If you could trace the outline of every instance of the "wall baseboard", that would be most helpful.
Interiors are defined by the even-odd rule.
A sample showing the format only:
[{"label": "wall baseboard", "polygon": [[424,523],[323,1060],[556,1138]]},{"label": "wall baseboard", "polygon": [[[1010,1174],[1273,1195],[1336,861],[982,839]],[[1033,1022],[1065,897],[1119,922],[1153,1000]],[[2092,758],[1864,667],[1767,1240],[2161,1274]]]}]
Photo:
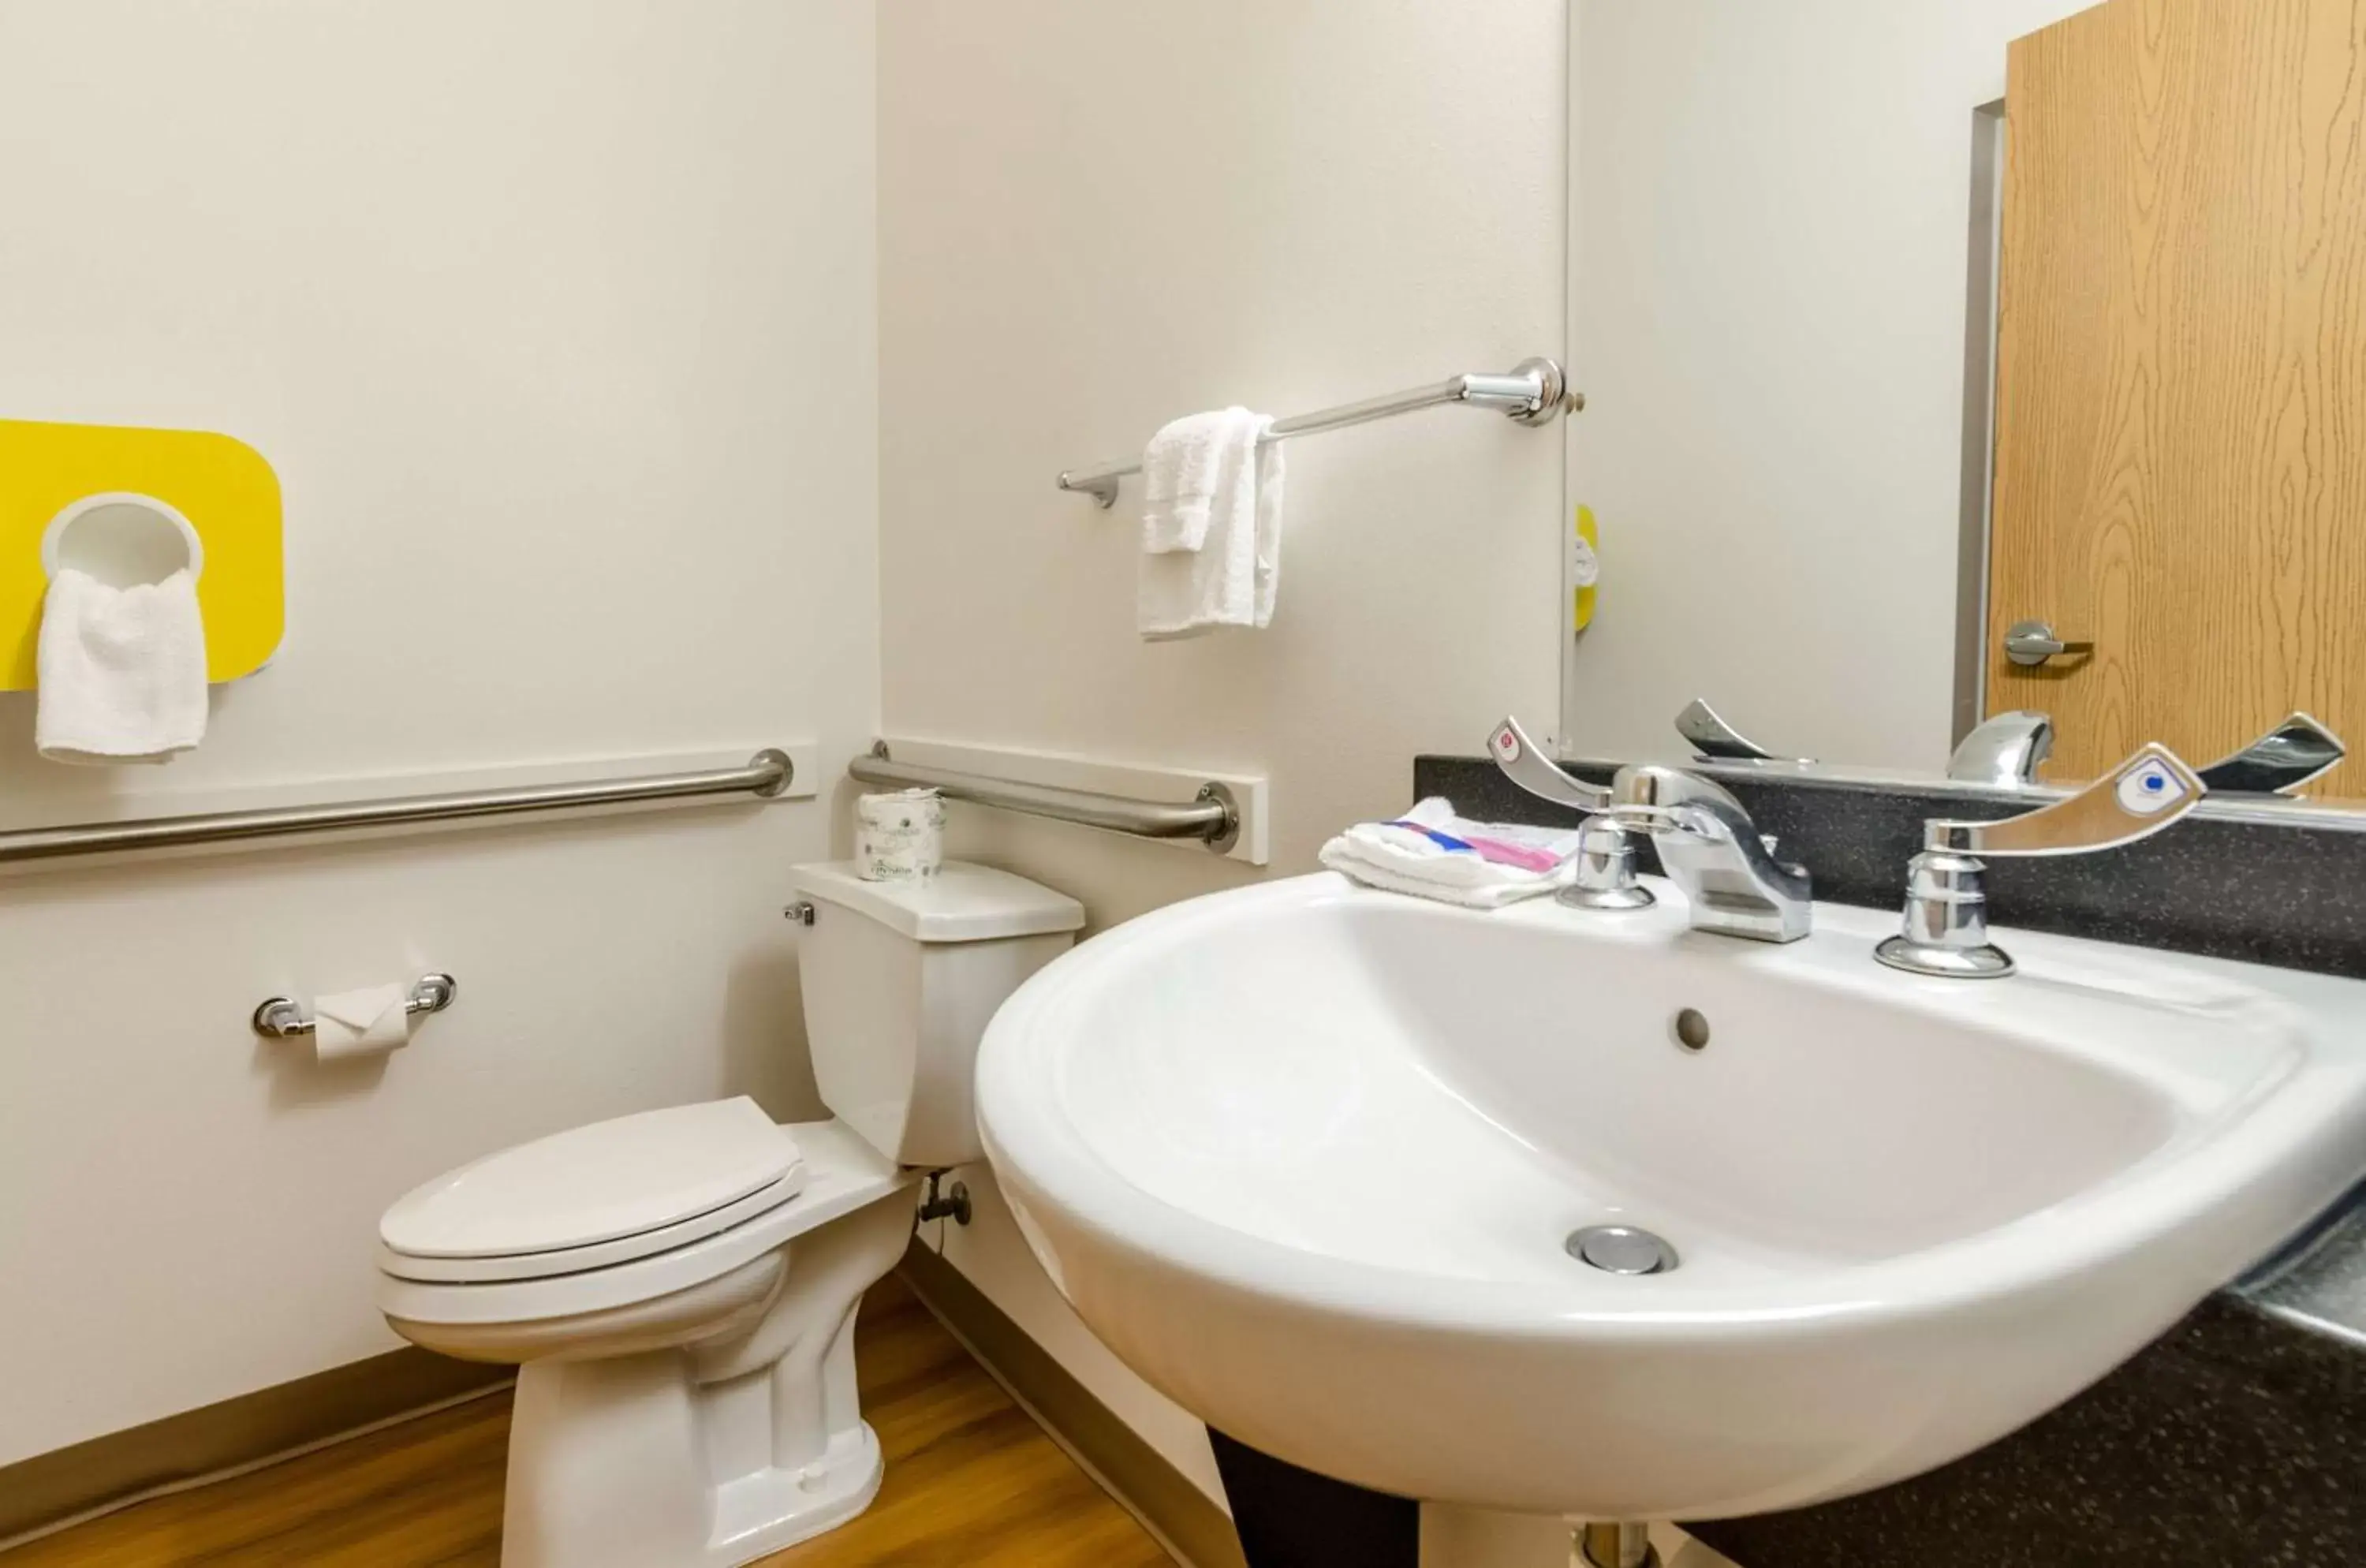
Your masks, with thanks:
[{"label": "wall baseboard", "polygon": [[512,1367],[456,1360],[413,1347],[405,1348],[0,1467],[0,1544],[150,1494],[189,1484],[506,1383],[514,1376]]},{"label": "wall baseboard", "polygon": [[952,1266],[915,1239],[900,1267],[903,1276],[939,1319],[1027,1412],[1186,1568],[1245,1568],[1245,1560],[1231,1520],[1214,1502],[1113,1413]]}]

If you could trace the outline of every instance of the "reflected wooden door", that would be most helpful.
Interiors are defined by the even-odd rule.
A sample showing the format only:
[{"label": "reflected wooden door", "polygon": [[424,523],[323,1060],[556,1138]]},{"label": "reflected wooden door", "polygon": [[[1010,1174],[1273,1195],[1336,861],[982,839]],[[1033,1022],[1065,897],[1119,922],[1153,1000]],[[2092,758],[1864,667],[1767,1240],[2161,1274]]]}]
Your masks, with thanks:
[{"label": "reflected wooden door", "polygon": [[[2238,748],[2299,707],[2366,750],[2366,0],[2112,0],[2011,46],[1999,319],[1998,392],[1988,632],[1988,711],[2034,707],[2056,717],[2055,781],[2092,777],[2146,740],[2161,739],[2201,767]],[[2049,622],[2058,637],[2093,640],[2095,651],[2026,669],[2003,656],[2007,629],[2026,619]],[[2366,795],[2366,763],[2352,758],[2314,792]]]}]

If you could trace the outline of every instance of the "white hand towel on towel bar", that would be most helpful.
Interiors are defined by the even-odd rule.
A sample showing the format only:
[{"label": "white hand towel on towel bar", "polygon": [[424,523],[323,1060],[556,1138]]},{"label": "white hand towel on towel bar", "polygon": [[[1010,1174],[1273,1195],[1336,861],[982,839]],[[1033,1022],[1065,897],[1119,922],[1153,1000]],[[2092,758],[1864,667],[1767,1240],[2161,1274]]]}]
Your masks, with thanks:
[{"label": "white hand towel on towel bar", "polygon": [[59,570],[47,589],[37,649],[38,685],[35,744],[40,755],[53,761],[100,764],[164,761],[201,742],[208,720],[207,654],[195,580],[184,570],[156,582],[115,589],[75,569]]},{"label": "white hand towel on towel bar", "polygon": [[1271,420],[1237,408],[1178,420],[1157,433],[1144,457],[1145,494],[1138,584],[1138,628],[1145,640],[1165,640],[1199,635],[1220,626],[1264,627],[1271,622],[1278,579],[1284,468],[1279,445],[1261,440]]}]

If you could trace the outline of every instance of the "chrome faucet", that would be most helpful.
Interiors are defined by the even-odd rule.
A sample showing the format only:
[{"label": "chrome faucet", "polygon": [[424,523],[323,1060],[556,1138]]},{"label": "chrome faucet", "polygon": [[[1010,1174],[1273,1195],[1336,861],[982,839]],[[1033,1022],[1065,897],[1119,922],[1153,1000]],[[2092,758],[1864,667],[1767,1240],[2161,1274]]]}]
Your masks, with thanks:
[{"label": "chrome faucet", "polygon": [[1877,944],[1876,957],[1888,966],[1919,975],[1963,978],[1995,978],[2013,974],[2014,960],[1989,941],[1984,881],[1986,858],[2038,857],[2092,852],[2137,840],[2163,829],[2192,808],[2210,791],[2202,778],[2165,746],[2147,745],[2078,794],[2027,814],[1993,821],[1932,819],[1925,822],[1925,848],[1910,862],[1901,931]]},{"label": "chrome faucet", "polygon": [[1632,832],[1649,832],[1666,874],[1687,895],[1692,929],[1760,941],[1786,942],[1804,938],[1811,929],[1811,883],[1806,869],[1779,861],[1737,799],[1715,782],[1679,769],[1651,763],[1621,766],[1607,788],[1572,778],[1540,750],[1510,717],[1489,737],[1488,751],[1506,778],[1532,795],[1589,815],[1579,840],[1577,877],[1560,901],[1583,908],[1637,908],[1652,903],[1652,894],[1635,878]]}]

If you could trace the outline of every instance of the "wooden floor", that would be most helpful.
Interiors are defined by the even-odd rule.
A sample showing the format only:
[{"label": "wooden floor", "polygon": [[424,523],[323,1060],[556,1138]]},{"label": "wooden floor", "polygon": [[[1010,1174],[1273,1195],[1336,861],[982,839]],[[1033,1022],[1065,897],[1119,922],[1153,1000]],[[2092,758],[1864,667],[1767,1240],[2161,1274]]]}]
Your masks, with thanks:
[{"label": "wooden floor", "polygon": [[[763,1560],[768,1568],[1167,1568],[1170,1562],[1147,1534],[1059,1450],[962,1348],[894,1275],[870,1292],[858,1330],[858,1366],[864,1415],[879,1434],[887,1461],[884,1489],[868,1512],[838,1530]],[[495,1568],[510,1403],[505,1393],[193,1492],[152,1501],[0,1553],[0,1568],[148,1568],[299,1564],[318,1568]]]}]

